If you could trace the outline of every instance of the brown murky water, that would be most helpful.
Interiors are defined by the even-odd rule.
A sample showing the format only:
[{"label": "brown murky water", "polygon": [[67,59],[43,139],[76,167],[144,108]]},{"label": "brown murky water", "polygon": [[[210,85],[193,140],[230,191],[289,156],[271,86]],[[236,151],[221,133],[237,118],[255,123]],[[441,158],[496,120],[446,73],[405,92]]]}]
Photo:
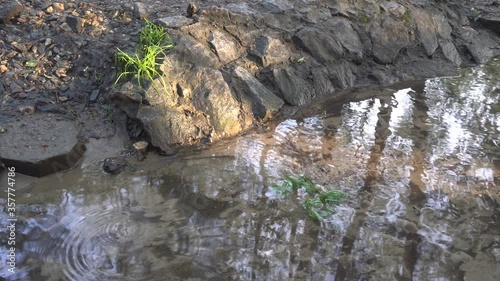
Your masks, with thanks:
[{"label": "brown murky water", "polygon": [[[172,159],[150,156],[147,162],[116,176],[103,176],[98,165],[40,179],[21,181],[16,195],[18,218],[17,273],[11,276],[5,265],[7,253],[6,209],[1,210],[2,224],[0,232],[0,276],[8,280],[499,280],[500,264],[500,60],[485,66],[464,70],[461,78],[430,79],[421,86],[339,106],[325,100],[300,111],[295,118],[284,120],[267,132],[253,133],[215,145],[211,149]],[[268,186],[289,175],[306,175],[325,188],[341,190],[349,194],[330,219],[320,225],[309,218],[298,197],[282,198],[268,190]]]}]

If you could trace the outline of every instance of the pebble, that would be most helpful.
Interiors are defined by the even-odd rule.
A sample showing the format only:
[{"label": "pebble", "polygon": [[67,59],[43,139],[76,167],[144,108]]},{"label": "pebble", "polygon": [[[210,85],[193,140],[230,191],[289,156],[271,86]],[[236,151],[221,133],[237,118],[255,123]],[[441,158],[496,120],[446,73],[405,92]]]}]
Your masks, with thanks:
[{"label": "pebble", "polygon": [[64,4],[62,3],[54,2],[52,6],[53,6],[55,10],[60,11],[64,11],[65,9]]},{"label": "pebble", "polygon": [[18,93],[23,91],[22,87],[14,82],[13,82],[9,85],[10,87],[12,95],[13,94]]},{"label": "pebble", "polygon": [[18,107],[18,111],[24,114],[32,114],[34,113],[36,108],[35,109],[35,105],[22,105]]},{"label": "pebble", "polygon": [[54,9],[52,6],[49,6],[46,10],[47,13],[49,14],[53,13]]},{"label": "pebble", "polygon": [[7,71],[8,70],[6,66],[4,65],[0,65],[0,73],[3,73]]}]

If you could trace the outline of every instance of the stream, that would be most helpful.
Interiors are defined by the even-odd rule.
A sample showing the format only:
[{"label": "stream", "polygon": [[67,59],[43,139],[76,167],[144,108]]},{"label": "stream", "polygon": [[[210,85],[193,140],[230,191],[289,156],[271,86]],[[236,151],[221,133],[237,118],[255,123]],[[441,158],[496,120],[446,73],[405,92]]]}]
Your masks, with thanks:
[{"label": "stream", "polygon": [[[5,196],[1,195],[0,274],[2,280],[121,280],[423,280],[499,280],[500,270],[500,60],[495,60],[487,65],[461,70],[461,77],[428,79],[411,88],[381,90],[377,96],[341,104],[325,99],[300,109],[293,117],[200,150],[172,157],[160,157],[150,153],[145,163],[132,162],[134,167],[116,176],[103,175],[99,164],[76,168],[70,171],[37,179],[17,175],[16,208],[16,274],[8,271],[8,217]],[[288,176],[296,177],[304,175],[326,190],[340,190],[347,194],[332,216],[321,222],[312,221],[302,203],[303,195],[293,194],[282,196],[268,188]],[[5,172],[0,177],[2,184],[7,182]]]}]

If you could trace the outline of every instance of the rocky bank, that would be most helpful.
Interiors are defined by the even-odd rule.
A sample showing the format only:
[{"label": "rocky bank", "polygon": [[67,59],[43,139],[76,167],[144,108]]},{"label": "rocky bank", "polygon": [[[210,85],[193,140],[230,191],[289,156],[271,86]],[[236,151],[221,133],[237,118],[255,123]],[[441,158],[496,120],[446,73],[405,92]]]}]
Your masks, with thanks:
[{"label": "rocky bank", "polygon": [[[94,144],[100,139],[100,145],[94,145],[94,151],[103,151],[109,138],[116,147],[116,131],[124,146],[105,150],[102,156],[112,156],[129,144],[129,140],[146,140],[163,152],[171,154],[182,147],[205,144],[241,133],[319,97],[335,95],[349,99],[347,88],[374,85],[387,85],[403,81],[457,74],[457,67],[486,63],[500,53],[500,3],[496,1],[428,1],[424,0],[376,1],[249,0],[245,1],[201,1],[195,4],[198,9],[186,9],[187,5],[181,1],[148,1],[120,3],[102,1],[57,3],[48,1],[2,1],[2,14],[0,66],[1,127],[4,132],[0,134],[0,157],[7,162],[6,151],[17,149],[10,144],[18,141],[9,134],[20,133],[13,125],[27,118],[37,118],[53,125],[54,119],[46,118],[50,113],[63,121],[71,120],[80,133],[78,140]],[[136,79],[115,85],[113,57],[117,47],[129,51],[134,50],[143,17],[165,27],[176,45],[168,54],[161,68],[169,93],[158,93],[159,80],[139,86]]]}]

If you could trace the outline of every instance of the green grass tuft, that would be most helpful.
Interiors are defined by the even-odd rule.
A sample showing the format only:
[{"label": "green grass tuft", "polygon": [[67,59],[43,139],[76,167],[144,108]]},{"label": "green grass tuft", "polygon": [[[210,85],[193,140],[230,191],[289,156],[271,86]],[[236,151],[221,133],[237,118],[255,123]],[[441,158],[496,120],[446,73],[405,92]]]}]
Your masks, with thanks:
[{"label": "green grass tuft", "polygon": [[[115,82],[115,86],[122,78],[126,77],[136,75],[138,80],[138,84],[142,87],[141,80],[145,79],[153,81],[155,77],[160,77],[160,81],[164,89],[163,90],[168,94],[167,86],[159,69],[161,65],[160,61],[166,57],[166,52],[174,47],[174,45],[170,37],[166,32],[163,27],[152,23],[146,19],[146,25],[142,28],[140,33],[138,50],[133,54],[129,54],[117,48],[118,52],[115,56],[115,64],[119,74]],[[158,93],[160,92],[153,83],[153,86]]]},{"label": "green grass tuft", "polygon": [[362,17],[361,15],[360,22],[364,24],[365,24],[369,22],[369,18],[365,15],[363,15]]},{"label": "green grass tuft", "polygon": [[403,23],[408,24],[410,22],[411,16],[410,12],[408,9],[403,15],[402,17],[401,15],[401,21],[402,19]]},{"label": "green grass tuft", "polygon": [[301,176],[297,178],[288,177],[284,179],[281,185],[274,185],[270,188],[283,195],[295,192],[299,189],[304,188],[307,194],[310,196],[305,199],[303,204],[311,218],[315,221],[322,221],[331,217],[334,213],[334,207],[340,203],[343,198],[347,196],[344,192],[338,191],[323,191],[316,186],[311,179],[304,176]]}]

